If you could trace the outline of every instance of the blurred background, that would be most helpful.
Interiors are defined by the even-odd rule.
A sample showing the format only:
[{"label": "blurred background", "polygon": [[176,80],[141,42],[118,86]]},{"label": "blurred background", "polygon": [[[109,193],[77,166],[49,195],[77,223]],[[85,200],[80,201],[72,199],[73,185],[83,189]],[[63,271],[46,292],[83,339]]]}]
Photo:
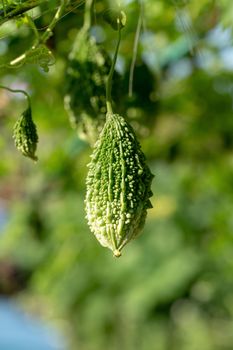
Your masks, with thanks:
[{"label": "blurred background", "polygon": [[[0,282],[0,350],[56,350],[119,350],[233,350],[233,99],[233,35],[232,31],[233,5],[232,0],[179,0],[145,0],[143,6],[141,31],[134,74],[133,95],[128,97],[129,73],[132,60],[134,39],[140,10],[138,1],[122,0],[121,4],[127,15],[127,25],[123,31],[117,69],[121,76],[121,87],[115,109],[126,117],[136,130],[152,171],[155,175],[152,186],[154,194],[143,234],[125,247],[121,259],[114,258],[110,251],[101,247],[89,230],[85,218],[84,208],[86,165],[90,160],[91,149],[72,129],[63,105],[67,58],[75,36],[83,21],[83,1],[76,1],[55,27],[54,34],[47,43],[56,61],[47,74],[37,64],[26,64],[17,69],[8,69],[4,64],[15,58],[32,44],[33,31],[22,21],[9,21],[0,27],[1,85],[25,89],[31,95],[33,117],[39,132],[38,162],[34,163],[20,154],[15,148],[11,131],[16,120],[25,109],[26,103],[22,96],[0,91]],[[109,3],[96,0],[96,18],[91,32],[112,56],[117,34],[102,20],[101,13]],[[57,1],[41,6],[30,11],[37,27],[42,30],[50,23]]]}]

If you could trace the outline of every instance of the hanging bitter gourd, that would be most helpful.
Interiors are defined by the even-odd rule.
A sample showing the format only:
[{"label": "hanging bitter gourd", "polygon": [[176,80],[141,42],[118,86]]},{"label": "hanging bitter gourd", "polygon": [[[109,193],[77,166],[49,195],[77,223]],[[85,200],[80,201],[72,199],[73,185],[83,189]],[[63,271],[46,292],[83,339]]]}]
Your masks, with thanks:
[{"label": "hanging bitter gourd", "polygon": [[86,182],[87,187],[86,204],[87,219],[90,228],[102,246],[112,249],[115,256],[121,256],[120,251],[127,243],[138,235],[143,227],[147,213],[147,209],[152,207],[151,203],[149,198],[152,196],[151,187],[151,183],[153,176],[145,162],[145,158],[132,127],[128,124],[124,118],[117,114],[107,113],[106,123],[94,148],[92,155]]},{"label": "hanging bitter gourd", "polygon": [[34,160],[37,160],[37,156],[35,154],[37,146],[38,140],[37,130],[32,118],[31,107],[29,106],[22,114],[18,120],[16,122],[14,126],[13,132],[13,136],[17,149],[25,156],[30,158]]},{"label": "hanging bitter gourd", "polygon": [[24,95],[27,99],[28,106],[27,108],[18,119],[15,124],[13,130],[13,140],[14,138],[16,148],[25,156],[30,158],[36,161],[38,159],[35,153],[37,148],[38,138],[37,129],[35,124],[32,118],[31,103],[30,97],[26,91],[18,89],[12,89],[8,87],[0,85],[0,88],[6,89],[8,91],[15,93],[19,93]]},{"label": "hanging bitter gourd", "polygon": [[87,188],[86,199],[85,199],[88,224],[90,228],[102,246],[111,249],[116,257],[120,257],[122,248],[133,239],[138,236],[144,225],[148,209],[152,207],[150,200],[152,194],[151,187],[151,183],[153,176],[145,161],[145,157],[142,151],[133,129],[123,117],[118,114],[113,113],[111,93],[112,87],[112,79],[121,38],[121,29],[125,26],[126,18],[124,12],[120,11],[118,14],[111,17],[111,24],[115,19],[118,30],[118,39],[112,64],[108,76],[106,84],[106,105],[107,109],[106,122],[93,149],[86,182]]},{"label": "hanging bitter gourd", "polygon": [[108,72],[111,65],[111,60],[104,50],[97,45],[95,39],[91,36],[86,28],[82,28],[79,32],[76,37],[74,46],[69,58],[69,64],[67,70],[67,75],[66,79],[67,83],[65,99],[65,107],[69,115],[71,124],[77,131],[79,137],[94,145],[103,126],[105,121],[106,109],[105,86]]}]

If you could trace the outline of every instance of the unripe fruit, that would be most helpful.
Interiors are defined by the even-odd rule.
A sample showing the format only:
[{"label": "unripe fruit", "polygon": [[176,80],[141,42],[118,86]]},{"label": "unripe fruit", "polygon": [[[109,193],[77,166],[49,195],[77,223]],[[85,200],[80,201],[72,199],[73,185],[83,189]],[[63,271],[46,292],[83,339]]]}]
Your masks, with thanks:
[{"label": "unripe fruit", "polygon": [[153,177],[148,166],[146,165],[145,158],[132,127],[120,115],[108,113],[105,125],[94,147],[86,182],[87,188],[86,201],[85,199],[88,224],[90,228],[102,246],[107,247],[112,250],[115,256],[120,256],[122,248],[132,239],[138,236],[144,225],[147,212],[147,209],[152,207],[151,203],[149,199],[152,195],[151,188],[151,182]]},{"label": "unripe fruit", "polygon": [[38,160],[35,154],[37,146],[38,141],[38,137],[36,127],[32,119],[31,109],[29,106],[22,114],[15,124],[13,132],[13,136],[17,149],[20,150],[23,155],[30,158],[34,160]]},{"label": "unripe fruit", "polygon": [[81,30],[78,34],[75,40],[75,44],[69,58],[69,64],[67,70],[67,85],[65,99],[65,107],[68,112],[72,126],[77,130],[78,135],[92,145],[96,142],[99,134],[103,127],[105,120],[106,109],[105,94],[105,85],[110,65],[110,60],[106,53],[97,45],[94,38],[85,30]]}]

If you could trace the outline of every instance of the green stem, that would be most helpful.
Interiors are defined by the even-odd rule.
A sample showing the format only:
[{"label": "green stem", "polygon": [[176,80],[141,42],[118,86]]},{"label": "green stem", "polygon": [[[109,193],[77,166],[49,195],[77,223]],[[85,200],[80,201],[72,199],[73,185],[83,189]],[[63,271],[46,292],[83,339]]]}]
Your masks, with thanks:
[{"label": "green stem", "polygon": [[[60,19],[64,11],[70,0],[61,0],[61,3],[57,10],[54,17],[52,21],[46,30],[41,36],[42,37],[36,37],[36,40],[31,49],[35,49],[36,48],[41,44],[45,44],[48,39],[52,36],[53,33],[52,32],[57,23]],[[27,58],[27,54],[30,53],[30,49],[24,53],[16,58],[10,62],[9,66],[12,67],[16,66],[17,67],[24,63],[25,59]]]},{"label": "green stem", "polygon": [[57,23],[60,19],[65,9],[69,2],[69,0],[61,0],[61,3],[57,10],[54,17],[52,21],[46,30],[42,35],[39,41],[40,43],[44,43],[52,36],[52,32]]},{"label": "green stem", "polygon": [[31,105],[31,100],[29,95],[26,91],[19,89],[13,89],[0,85],[0,88],[7,90],[14,93],[20,93],[24,94],[28,101],[29,108]]},{"label": "green stem", "polygon": [[133,89],[134,71],[136,63],[138,48],[140,34],[142,25],[143,15],[143,4],[141,1],[140,6],[140,12],[137,24],[137,27],[135,35],[133,50],[133,56],[130,68],[129,85],[129,93],[128,91],[129,97],[132,97],[133,93]]},{"label": "green stem", "polygon": [[94,3],[94,1],[92,0],[86,0],[85,6],[84,21],[83,28],[88,31],[90,29],[92,20],[92,11]]},{"label": "green stem", "polygon": [[30,27],[33,31],[37,42],[38,40],[39,42],[40,35],[39,37],[39,33],[35,24],[31,17],[26,14],[25,16],[26,16],[28,23]]},{"label": "green stem", "polygon": [[34,8],[38,6],[43,3],[47,2],[49,0],[32,0],[30,1],[26,1],[16,6],[11,4],[0,11],[0,26],[4,23],[8,21],[21,15],[29,10]]},{"label": "green stem", "polygon": [[107,79],[106,86],[106,101],[107,113],[113,114],[112,103],[112,98],[111,94],[112,90],[112,80],[114,72],[118,54],[120,44],[121,40],[121,28],[119,23],[118,26],[118,38],[116,47],[112,63],[109,74]]},{"label": "green stem", "polygon": [[6,7],[5,0],[3,0],[2,3],[4,16],[6,16]]}]

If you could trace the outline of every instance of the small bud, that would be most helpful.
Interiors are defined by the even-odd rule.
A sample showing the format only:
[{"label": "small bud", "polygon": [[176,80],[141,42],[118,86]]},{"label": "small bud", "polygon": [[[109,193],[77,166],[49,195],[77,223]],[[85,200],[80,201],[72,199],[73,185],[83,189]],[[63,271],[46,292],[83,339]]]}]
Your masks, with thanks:
[{"label": "small bud", "polygon": [[112,28],[117,31],[119,28],[119,26],[121,30],[126,24],[126,15],[124,11],[121,11],[112,9],[108,9],[103,13],[103,17],[106,22],[111,25]]}]

